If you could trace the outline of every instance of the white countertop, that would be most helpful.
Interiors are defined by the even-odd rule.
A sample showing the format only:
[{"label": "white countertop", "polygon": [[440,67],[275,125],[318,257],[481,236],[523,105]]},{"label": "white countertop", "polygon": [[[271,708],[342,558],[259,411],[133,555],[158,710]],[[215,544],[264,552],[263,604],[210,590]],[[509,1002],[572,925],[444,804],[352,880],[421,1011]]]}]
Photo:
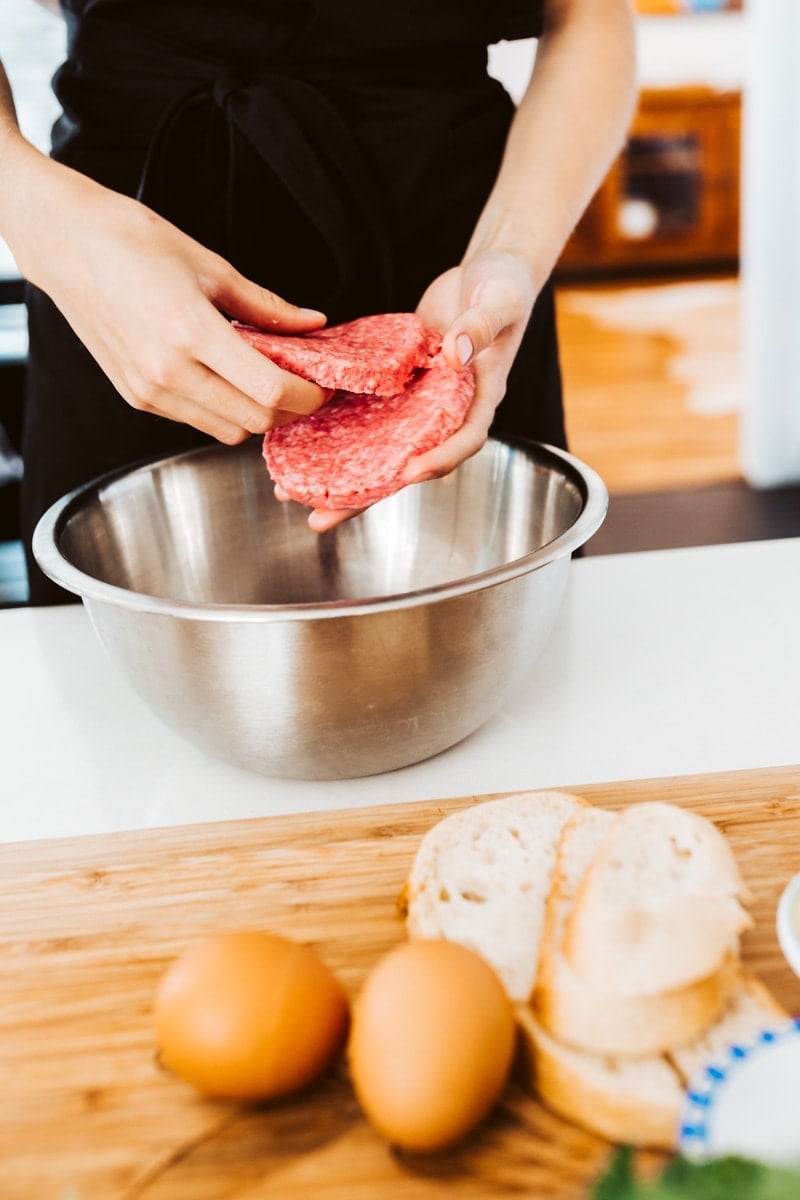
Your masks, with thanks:
[{"label": "white countertop", "polygon": [[102,649],[81,606],[0,611],[0,842],[533,788],[795,764],[800,757],[800,538],[775,541],[587,558],[573,562],[566,599],[549,645],[526,681],[487,725],[456,747],[426,762],[381,776],[324,783],[266,779],[210,758],[161,724],[137,697]]}]

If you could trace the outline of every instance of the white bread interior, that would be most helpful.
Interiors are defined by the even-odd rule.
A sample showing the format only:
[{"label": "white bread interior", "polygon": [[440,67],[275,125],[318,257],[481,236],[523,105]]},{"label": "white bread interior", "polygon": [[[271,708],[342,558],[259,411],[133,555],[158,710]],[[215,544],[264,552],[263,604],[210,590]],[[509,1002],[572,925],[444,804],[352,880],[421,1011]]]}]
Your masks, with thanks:
[{"label": "white bread interior", "polygon": [[710,1061],[718,1058],[730,1045],[753,1040],[762,1029],[775,1028],[787,1015],[758,980],[744,971],[719,1019],[693,1043],[677,1052],[636,1059],[624,1059],[580,1053],[549,1036],[528,1006],[518,1006],[517,1015],[531,1084],[544,1103],[555,1112],[595,1134],[612,1141],[667,1150],[676,1149],[686,1083]]},{"label": "white bread interior", "polygon": [[567,922],[563,950],[573,969],[590,985],[621,996],[667,993],[714,975],[738,942],[738,934],[752,923],[740,900],[746,893],[734,855],[724,836],[707,819],[672,804],[646,802],[632,805],[619,813],[584,876]]},{"label": "white bread interior", "polygon": [[612,979],[587,983],[573,968],[563,952],[565,933],[576,898],[586,874],[617,820],[614,814],[596,807],[579,811],[563,829],[547,905],[539,965],[532,1002],[537,1019],[552,1036],[574,1048],[596,1054],[636,1058],[656,1054],[691,1041],[717,1018],[737,978],[736,957],[730,953],[716,972],[669,992],[615,995]]},{"label": "white bread interior", "polygon": [[739,901],[747,894],[728,843],[710,822],[669,804],[642,803],[615,815],[561,792],[538,792],[477,804],[437,823],[422,840],[405,888],[409,936],[448,938],[473,948],[495,967],[515,1005],[530,1085],[551,1110],[607,1140],[674,1151],[687,1083],[733,1043],[746,1042],[786,1019],[786,1014],[763,985],[740,966],[738,933],[752,922]]},{"label": "white bread interior", "polygon": [[410,937],[447,939],[474,949],[494,967],[513,1002],[528,1002],[536,974],[545,908],[562,828],[575,813],[589,805],[578,797],[558,791],[541,791],[500,798],[458,811],[436,824],[424,837],[418,849],[405,888],[407,930]]}]

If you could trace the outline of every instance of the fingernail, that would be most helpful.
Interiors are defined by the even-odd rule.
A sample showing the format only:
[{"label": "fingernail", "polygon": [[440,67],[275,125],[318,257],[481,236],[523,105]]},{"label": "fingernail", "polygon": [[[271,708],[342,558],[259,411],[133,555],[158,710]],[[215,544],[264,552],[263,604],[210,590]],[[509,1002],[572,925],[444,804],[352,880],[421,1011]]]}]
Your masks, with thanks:
[{"label": "fingernail", "polygon": [[319,319],[326,319],[326,315],[320,311],[308,308],[299,308],[298,311],[301,316]]},{"label": "fingernail", "polygon": [[462,365],[466,365],[470,360],[473,354],[473,345],[469,336],[465,334],[461,334],[456,339],[456,351],[459,359]]}]

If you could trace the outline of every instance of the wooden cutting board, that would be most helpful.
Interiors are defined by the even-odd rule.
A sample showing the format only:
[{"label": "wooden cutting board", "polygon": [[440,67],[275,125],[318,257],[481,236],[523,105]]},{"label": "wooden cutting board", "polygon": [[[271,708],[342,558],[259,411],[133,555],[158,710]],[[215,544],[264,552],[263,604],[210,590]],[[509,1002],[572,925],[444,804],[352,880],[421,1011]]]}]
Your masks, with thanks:
[{"label": "wooden cutting board", "polygon": [[[217,930],[255,928],[278,931],[315,945],[352,994],[380,954],[405,936],[395,901],[422,834],[444,814],[487,797],[474,796],[448,801],[222,823],[0,847],[0,1200],[404,1200],[431,1200],[447,1193],[471,1199],[529,1194],[540,1200],[580,1200],[608,1158],[609,1146],[550,1115],[514,1080],[490,1122],[462,1148],[424,1160],[395,1154],[369,1129],[357,1110],[343,1067],[305,1095],[268,1106],[246,1108],[203,1099],[157,1067],[149,1021],[153,989],[167,962],[194,940]],[[632,801],[658,798],[690,806],[714,820],[730,838],[754,898],[755,929],[745,937],[744,957],[789,1008],[800,1011],[800,986],[781,958],[774,931],[775,908],[782,886],[800,867],[800,767],[568,789],[615,808]]]}]

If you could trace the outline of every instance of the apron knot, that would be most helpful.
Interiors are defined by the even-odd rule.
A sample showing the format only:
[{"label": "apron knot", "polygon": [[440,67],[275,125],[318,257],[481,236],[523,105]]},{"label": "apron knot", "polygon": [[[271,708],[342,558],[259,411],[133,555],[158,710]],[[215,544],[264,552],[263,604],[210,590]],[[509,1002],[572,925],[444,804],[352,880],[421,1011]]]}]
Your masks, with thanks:
[{"label": "apron knot", "polygon": [[[324,309],[335,320],[387,308],[392,290],[390,237],[379,183],[343,117],[320,85],[270,66],[262,70],[226,68],[199,81],[195,79],[164,108],[149,140],[136,196],[273,291],[283,290],[289,300]],[[262,245],[276,236],[292,239],[294,269],[276,281],[272,264]]]}]

